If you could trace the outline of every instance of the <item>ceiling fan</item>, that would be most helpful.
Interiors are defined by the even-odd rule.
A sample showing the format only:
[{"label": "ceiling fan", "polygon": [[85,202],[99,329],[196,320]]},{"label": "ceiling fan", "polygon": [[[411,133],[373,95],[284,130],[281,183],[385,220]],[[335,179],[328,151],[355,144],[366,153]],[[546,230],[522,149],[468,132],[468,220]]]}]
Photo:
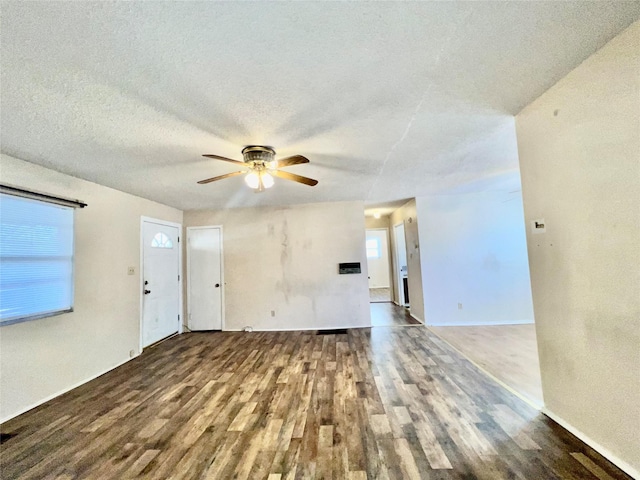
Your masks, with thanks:
[{"label": "ceiling fan", "polygon": [[311,186],[315,186],[319,181],[310,178],[279,170],[279,168],[300,164],[309,163],[309,161],[305,156],[297,155],[288,157],[278,160],[274,160],[275,152],[273,148],[266,146],[251,145],[246,147],[241,151],[245,161],[240,161],[221,156],[210,154],[202,155],[205,157],[224,161],[241,165],[246,169],[202,180],[197,182],[199,184],[205,184],[231,177],[246,174],[245,181],[249,187],[255,190],[255,192],[261,192],[268,188],[272,187],[274,183],[274,176]]}]

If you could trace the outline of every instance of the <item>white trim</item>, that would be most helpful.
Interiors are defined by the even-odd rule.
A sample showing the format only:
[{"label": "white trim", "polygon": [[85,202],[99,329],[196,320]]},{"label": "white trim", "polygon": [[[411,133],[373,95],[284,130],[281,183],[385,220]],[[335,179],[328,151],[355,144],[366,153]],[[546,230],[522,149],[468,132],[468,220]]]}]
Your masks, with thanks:
[{"label": "white trim", "polygon": [[[224,240],[223,225],[209,225],[207,226],[198,226],[186,227],[186,238],[185,249],[187,253],[187,275],[189,275],[190,262],[189,257],[189,247],[188,243],[189,237],[189,231],[194,230],[201,230],[214,228],[218,228],[220,231],[220,243],[219,247],[220,255],[220,264],[221,312],[221,331],[236,331],[234,330],[225,330],[225,292],[224,269],[224,253],[223,246]],[[188,284],[187,286],[187,300],[186,323],[187,327],[191,332],[190,317],[190,311],[189,311],[191,303],[190,298],[190,289]]]},{"label": "white trim", "polygon": [[[269,332],[276,331],[274,332],[285,331],[305,331],[328,330],[351,329],[372,328],[372,325],[359,325],[357,326],[337,326],[329,327],[325,326],[319,327],[297,328],[265,328],[263,329],[252,327],[253,328],[252,332],[245,332],[249,334],[257,332]],[[228,329],[223,331],[232,332],[244,332],[244,327],[238,329]]]},{"label": "white trim", "polygon": [[[396,287],[396,293],[399,302],[395,304],[405,307],[407,304],[404,294],[404,286],[402,280],[404,278],[400,270],[398,250],[399,250],[397,234],[396,233],[396,228],[402,226],[405,239],[404,243],[405,249],[405,255],[407,258],[406,245],[406,232],[404,229],[404,220],[392,226],[394,244],[395,264],[392,263],[395,268],[394,275],[394,284]],[[407,282],[408,280],[408,267],[407,269]]]},{"label": "white trim", "polygon": [[4,418],[0,419],[0,424],[10,420],[31,410],[47,402],[64,394],[89,382],[121,366],[139,356],[139,354],[137,354],[132,357],[125,360],[109,368],[86,379],[76,383],[66,388],[48,396]]},{"label": "white trim", "polygon": [[495,326],[518,325],[535,324],[535,322],[529,319],[524,319],[522,320],[513,320],[507,321],[503,323],[489,322],[484,322],[462,323],[457,322],[451,323],[429,323],[428,326],[441,327],[445,327],[452,326],[450,327],[475,326]]},{"label": "white trim", "polygon": [[[139,279],[139,293],[140,297],[139,304],[139,350],[141,353],[144,349],[143,342],[143,322],[144,308],[143,303],[144,277],[144,222],[153,223],[165,226],[174,227],[178,229],[178,237],[182,237],[182,224],[174,222],[156,219],[151,217],[140,216],[140,256]],[[183,242],[178,242],[178,272],[179,277],[178,288],[178,299],[179,303],[178,308],[180,319],[178,322],[178,334],[182,334],[184,330],[183,327],[184,318],[183,299],[183,275],[184,277],[182,258]]]},{"label": "white trim", "polygon": [[610,451],[573,426],[562,418],[551,411],[547,407],[542,407],[541,412],[555,422],[575,436],[580,440],[596,451],[608,460],[626,473],[635,479],[640,479],[640,471],[637,470],[628,463],[616,456]]}]

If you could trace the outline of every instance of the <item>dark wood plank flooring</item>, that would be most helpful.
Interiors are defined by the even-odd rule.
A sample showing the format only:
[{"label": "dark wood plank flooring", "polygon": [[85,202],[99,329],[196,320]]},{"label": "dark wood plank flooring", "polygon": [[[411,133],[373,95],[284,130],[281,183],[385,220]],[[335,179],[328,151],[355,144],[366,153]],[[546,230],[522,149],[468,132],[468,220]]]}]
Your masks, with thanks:
[{"label": "dark wood plank flooring", "polygon": [[215,333],[194,333],[177,336],[146,351],[140,357],[99,378],[2,425],[5,440],[0,455],[2,479],[116,479],[137,478],[160,479],[449,479],[596,480],[630,478],[565,430],[497,385],[424,327],[380,328],[350,330],[347,335],[315,335],[311,332]]}]

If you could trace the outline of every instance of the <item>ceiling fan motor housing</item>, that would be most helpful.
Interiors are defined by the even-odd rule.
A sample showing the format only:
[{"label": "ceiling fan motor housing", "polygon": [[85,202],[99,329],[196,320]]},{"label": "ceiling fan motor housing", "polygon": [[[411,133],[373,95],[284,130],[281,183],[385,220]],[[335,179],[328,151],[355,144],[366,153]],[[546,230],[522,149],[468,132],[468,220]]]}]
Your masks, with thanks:
[{"label": "ceiling fan motor housing", "polygon": [[242,151],[245,163],[253,162],[259,164],[266,164],[274,160],[275,152],[273,148],[265,146],[259,146],[251,145],[245,147]]}]

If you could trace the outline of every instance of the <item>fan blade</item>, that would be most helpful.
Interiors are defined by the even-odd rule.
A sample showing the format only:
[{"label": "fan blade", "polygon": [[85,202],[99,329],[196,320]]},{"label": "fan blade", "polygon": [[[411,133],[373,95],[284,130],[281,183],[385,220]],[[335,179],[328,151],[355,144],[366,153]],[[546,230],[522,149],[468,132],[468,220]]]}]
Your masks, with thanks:
[{"label": "fan blade", "polygon": [[307,185],[314,186],[318,184],[318,181],[310,178],[290,173],[290,172],[275,170],[270,172],[271,174],[280,178],[293,181]]},{"label": "fan blade", "polygon": [[309,160],[305,157],[300,155],[296,155],[281,159],[276,162],[278,168],[283,167],[300,164],[309,163]]},{"label": "fan blade", "polygon": [[203,180],[196,182],[199,184],[206,184],[215,181],[247,173],[246,171],[236,171],[238,172],[234,172],[223,175],[218,176]]},{"label": "fan blade", "polygon": [[205,157],[229,162],[243,165],[248,166],[245,162],[232,159],[225,157],[220,156],[211,154],[206,154],[202,156]]}]

